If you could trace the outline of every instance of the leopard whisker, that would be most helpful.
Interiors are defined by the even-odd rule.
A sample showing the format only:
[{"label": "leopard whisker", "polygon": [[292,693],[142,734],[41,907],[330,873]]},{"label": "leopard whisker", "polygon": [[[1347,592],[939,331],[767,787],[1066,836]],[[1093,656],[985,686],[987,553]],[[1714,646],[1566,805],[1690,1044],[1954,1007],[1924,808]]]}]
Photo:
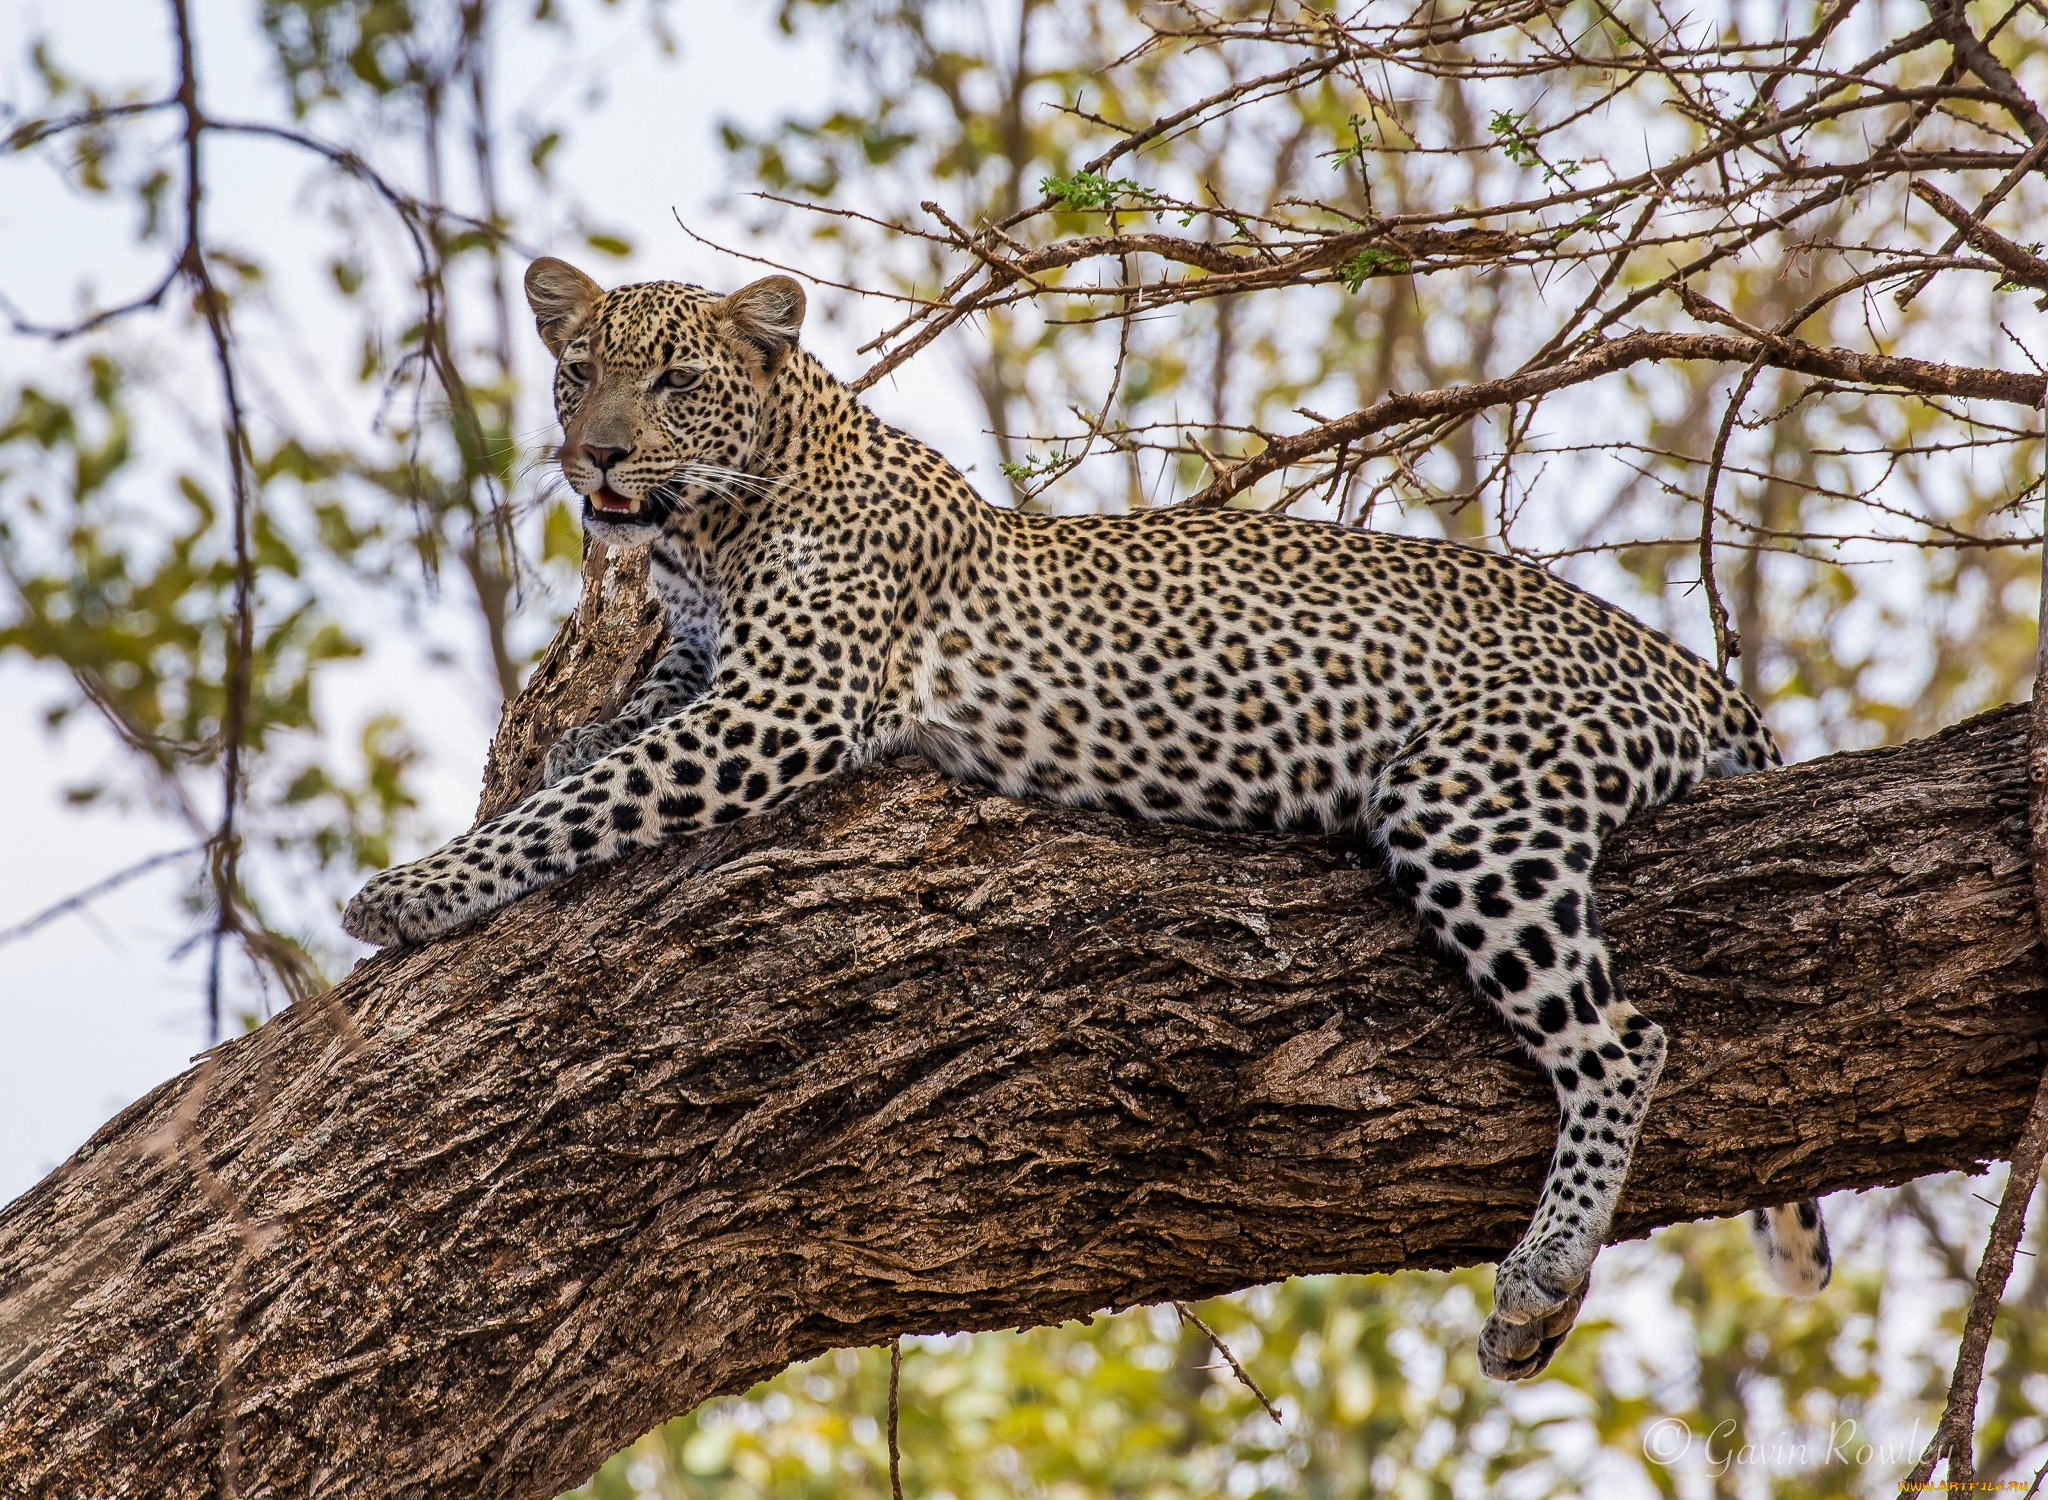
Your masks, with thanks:
[{"label": "leopard whisker", "polygon": [[682,466],[679,472],[708,483],[716,480],[742,489],[751,490],[764,495],[770,492],[796,488],[791,480],[756,474],[723,466],[692,462]]},{"label": "leopard whisker", "polygon": [[736,488],[747,488],[740,482],[754,478],[735,471],[704,465],[688,464],[679,468],[667,487],[673,489],[680,483],[692,484],[738,510],[746,499],[758,500],[766,497],[757,489],[752,494],[736,493]]}]

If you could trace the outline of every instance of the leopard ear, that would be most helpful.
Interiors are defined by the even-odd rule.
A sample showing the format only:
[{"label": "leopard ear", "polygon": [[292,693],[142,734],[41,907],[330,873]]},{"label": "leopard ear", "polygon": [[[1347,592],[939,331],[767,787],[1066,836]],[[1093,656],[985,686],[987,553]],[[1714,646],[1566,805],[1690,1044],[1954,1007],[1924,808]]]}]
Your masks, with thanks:
[{"label": "leopard ear", "polygon": [[560,259],[544,256],[529,264],[524,280],[527,299],[536,319],[539,335],[551,353],[559,357],[604,291],[590,278]]},{"label": "leopard ear", "polygon": [[771,373],[795,345],[806,308],[806,296],[800,284],[788,276],[777,275],[761,279],[727,296],[717,304],[717,318],[735,340],[765,363]]}]

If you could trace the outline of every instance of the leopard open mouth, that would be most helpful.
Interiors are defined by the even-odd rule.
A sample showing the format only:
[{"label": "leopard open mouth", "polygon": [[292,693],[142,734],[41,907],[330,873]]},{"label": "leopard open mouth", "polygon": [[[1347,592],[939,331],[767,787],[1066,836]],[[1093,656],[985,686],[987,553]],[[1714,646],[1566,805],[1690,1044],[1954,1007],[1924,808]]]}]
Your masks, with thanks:
[{"label": "leopard open mouth", "polygon": [[605,484],[585,497],[587,503],[593,510],[611,517],[630,518],[640,514],[643,507],[643,499],[621,495]]}]

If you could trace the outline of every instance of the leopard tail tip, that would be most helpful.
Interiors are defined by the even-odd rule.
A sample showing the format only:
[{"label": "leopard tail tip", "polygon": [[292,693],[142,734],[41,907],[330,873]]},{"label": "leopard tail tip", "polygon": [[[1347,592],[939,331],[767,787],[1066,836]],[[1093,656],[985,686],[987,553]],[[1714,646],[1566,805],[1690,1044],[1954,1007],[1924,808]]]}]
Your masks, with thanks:
[{"label": "leopard tail tip", "polygon": [[1749,1216],[1750,1234],[1768,1274],[1780,1289],[1794,1296],[1814,1296],[1831,1282],[1832,1262],[1825,1226],[1818,1204],[1809,1198],[1790,1205],[1753,1211]]}]

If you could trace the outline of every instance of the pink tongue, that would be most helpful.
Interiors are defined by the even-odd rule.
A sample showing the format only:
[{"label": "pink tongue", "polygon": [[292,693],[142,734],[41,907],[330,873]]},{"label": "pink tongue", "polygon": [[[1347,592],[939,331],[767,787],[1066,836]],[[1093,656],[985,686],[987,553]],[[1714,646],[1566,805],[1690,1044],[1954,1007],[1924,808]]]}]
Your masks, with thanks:
[{"label": "pink tongue", "polygon": [[616,511],[630,511],[634,509],[633,501],[617,494],[607,486],[599,489],[592,497],[600,509]]}]

